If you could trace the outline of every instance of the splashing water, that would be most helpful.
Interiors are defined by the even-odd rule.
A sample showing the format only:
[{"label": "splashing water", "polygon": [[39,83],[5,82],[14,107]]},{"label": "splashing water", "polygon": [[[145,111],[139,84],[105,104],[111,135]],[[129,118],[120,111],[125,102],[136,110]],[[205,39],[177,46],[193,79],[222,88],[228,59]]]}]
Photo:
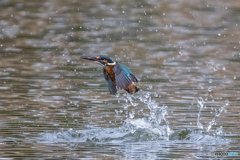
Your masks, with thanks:
[{"label": "splashing water", "polygon": [[[227,99],[225,102],[225,106],[224,104],[221,108],[217,109],[215,109],[215,116],[212,120],[212,121],[209,122],[207,127],[206,132],[209,132],[212,126],[215,125],[216,125],[216,121],[219,116],[220,116],[223,111],[227,112],[226,111],[228,110],[225,109],[228,104],[229,106],[229,102]],[[198,115],[198,119],[197,122],[198,128],[203,130],[204,128],[202,124],[200,122],[201,110],[202,112],[203,107],[207,107],[205,106],[205,102],[202,97],[199,97],[199,99],[197,99],[198,105],[197,103],[198,108],[199,106],[200,108]],[[222,127],[218,129],[215,132],[216,135],[220,135],[219,132],[221,131],[222,134]]]},{"label": "splashing water", "polygon": [[200,120],[201,112],[205,104],[205,103],[202,97],[199,97],[198,101],[197,99],[198,103],[197,105],[200,109],[199,110],[198,116],[197,123],[199,129],[203,129],[203,126],[200,122]]},{"label": "splashing water", "polygon": [[[199,110],[197,122],[198,130],[179,130],[175,131],[171,130],[169,126],[169,122],[166,118],[167,114],[168,116],[167,109],[168,107],[165,105],[160,106],[152,97],[159,97],[154,92],[152,96],[150,92],[143,92],[145,91],[132,95],[125,93],[121,97],[119,93],[116,97],[122,98],[123,102],[123,110],[115,110],[116,113],[125,113],[127,118],[121,126],[116,128],[104,128],[92,126],[87,126],[86,125],[87,129],[81,130],[69,129],[68,131],[64,131],[53,133],[44,133],[40,134],[40,141],[48,141],[56,143],[61,142],[82,142],[105,143],[114,143],[116,144],[128,142],[150,141],[163,140],[168,142],[174,140],[180,140],[191,142],[207,142],[210,140],[215,141],[219,139],[223,134],[222,127],[218,128],[213,135],[214,137],[207,134],[210,129],[211,129],[212,125],[216,124],[216,120],[221,114],[225,109],[229,102],[228,100],[225,101],[225,105],[220,108],[215,110],[215,116],[211,122],[209,122],[206,128],[206,132],[204,131],[204,127],[200,121],[202,109],[206,107],[205,103],[202,97],[200,97],[197,99]],[[149,114],[143,113],[143,109],[149,109]]]},{"label": "splashing water", "polygon": [[[132,95],[126,93],[121,96],[118,93],[117,97],[122,97],[123,103],[123,110],[115,110],[116,113],[126,113],[127,118],[121,126],[117,128],[104,128],[92,126],[85,126],[89,129],[81,130],[69,129],[68,131],[64,131],[53,133],[46,133],[40,134],[40,139],[46,140],[53,142],[70,142],[68,141],[77,142],[88,142],[86,141],[95,142],[109,142],[113,143],[130,142],[146,141],[161,140],[169,140],[170,135],[173,131],[169,128],[169,122],[166,118],[167,112],[167,106],[164,105],[160,106],[152,97],[150,92],[139,92],[138,94]],[[150,109],[149,114],[143,113],[143,109]],[[152,96],[156,97],[156,93]],[[138,109],[138,112],[134,111]],[[133,109],[129,109],[133,107]]]},{"label": "splashing water", "polygon": [[[163,105],[164,106],[159,106],[151,96],[150,92],[143,92],[139,94],[141,95],[135,95],[125,94],[124,93],[123,98],[126,103],[125,105],[124,103],[125,110],[127,105],[129,107],[131,105],[135,107],[140,104],[145,104],[150,111],[150,115],[149,116],[145,116],[145,118],[139,119],[133,119],[134,117],[134,111],[129,112],[129,116],[125,121],[125,126],[127,130],[130,129],[132,134],[133,133],[135,132],[139,129],[147,129],[155,134],[157,134],[164,139],[168,140],[171,133],[172,132],[169,126],[169,122],[168,121],[165,117],[168,113],[167,112],[167,106]],[[160,125],[163,121],[166,125]]]},{"label": "splashing water", "polygon": [[215,109],[215,116],[211,122],[209,122],[208,126],[206,131],[208,132],[211,128],[213,124],[214,126],[216,123],[217,116],[218,118],[224,110],[225,112],[228,111],[224,108],[228,105],[229,101],[227,99],[225,102],[225,106],[224,104],[221,108],[217,109]]}]

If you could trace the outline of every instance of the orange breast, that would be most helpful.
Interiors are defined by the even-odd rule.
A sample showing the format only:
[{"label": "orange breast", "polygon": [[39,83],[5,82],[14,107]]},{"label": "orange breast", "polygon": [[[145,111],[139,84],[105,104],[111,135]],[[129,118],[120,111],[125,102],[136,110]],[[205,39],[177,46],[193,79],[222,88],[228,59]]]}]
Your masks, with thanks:
[{"label": "orange breast", "polygon": [[106,72],[113,82],[114,80],[115,82],[115,73],[113,71],[113,67],[115,66],[107,66],[103,68],[107,71]]}]

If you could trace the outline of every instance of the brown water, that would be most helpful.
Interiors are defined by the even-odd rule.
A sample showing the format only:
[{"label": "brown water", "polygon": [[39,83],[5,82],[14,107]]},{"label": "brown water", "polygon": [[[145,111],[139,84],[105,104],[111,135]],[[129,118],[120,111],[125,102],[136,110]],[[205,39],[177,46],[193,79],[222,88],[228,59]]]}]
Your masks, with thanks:
[{"label": "brown water", "polygon": [[[2,0],[0,4],[0,130],[0,158],[21,158],[28,159],[39,158],[50,159],[54,158],[125,159],[140,159],[183,158],[210,158],[210,153],[214,151],[240,152],[239,143],[240,128],[239,124],[240,114],[239,110],[240,80],[239,74],[240,60],[240,1],[210,0],[200,0],[196,1],[184,0],[165,0],[160,1],[152,0],[135,0],[130,2],[125,0],[106,0],[70,1],[44,0],[40,1]],[[142,90],[134,96],[127,95],[121,90],[119,95],[113,96],[109,94],[100,65],[79,59],[82,54],[91,55],[104,54],[127,65],[140,81],[139,86]]]}]

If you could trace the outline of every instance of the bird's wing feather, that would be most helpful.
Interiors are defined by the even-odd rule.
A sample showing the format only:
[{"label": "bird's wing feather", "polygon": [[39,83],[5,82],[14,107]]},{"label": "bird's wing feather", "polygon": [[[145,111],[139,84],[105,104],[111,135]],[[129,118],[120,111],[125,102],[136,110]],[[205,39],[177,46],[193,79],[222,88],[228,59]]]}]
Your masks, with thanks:
[{"label": "bird's wing feather", "polygon": [[115,72],[116,86],[122,89],[127,89],[132,83],[133,82],[138,82],[138,80],[137,79],[129,69],[129,68],[122,64],[118,62],[116,62],[116,64],[113,68],[114,74]]},{"label": "bird's wing feather", "polygon": [[112,82],[112,81],[106,72],[105,68],[104,70],[103,68],[103,73],[106,81],[107,83],[108,88],[110,92],[110,94],[111,94],[115,95],[117,92],[116,86],[114,82]]}]

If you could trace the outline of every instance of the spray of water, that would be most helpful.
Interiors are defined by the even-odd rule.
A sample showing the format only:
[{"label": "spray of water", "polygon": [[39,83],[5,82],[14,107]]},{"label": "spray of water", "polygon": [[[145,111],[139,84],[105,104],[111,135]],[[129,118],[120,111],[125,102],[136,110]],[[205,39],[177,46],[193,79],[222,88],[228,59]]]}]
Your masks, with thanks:
[{"label": "spray of water", "polygon": [[[164,140],[168,141],[175,140],[185,140],[193,142],[202,142],[215,141],[219,136],[223,135],[222,127],[218,128],[214,133],[215,137],[209,136],[208,133],[212,126],[216,124],[217,117],[219,117],[223,111],[226,111],[225,107],[229,104],[228,100],[226,100],[224,105],[219,109],[215,111],[215,117],[204,127],[200,121],[202,109],[206,107],[205,103],[202,97],[197,99],[199,110],[198,117],[197,121],[198,129],[193,131],[188,129],[175,131],[171,130],[169,126],[169,122],[166,117],[168,114],[166,105],[159,105],[153,97],[157,97],[159,96],[155,93],[141,91],[134,95],[131,95],[126,93],[122,95],[115,95],[119,98],[122,98],[123,102],[123,109],[119,110],[115,110],[116,113],[125,113],[127,118],[121,126],[116,128],[103,128],[89,125],[86,129],[82,130],[78,130],[70,129],[68,131],[64,131],[53,133],[44,133],[40,134],[41,140],[45,141],[45,140],[53,142],[88,142],[88,141],[96,143],[100,142],[102,143],[107,142],[116,143],[116,144],[128,142],[151,141]],[[145,111],[142,110],[149,110],[149,112]]]},{"label": "spray of water", "polygon": [[[215,109],[215,117],[210,121],[206,127],[206,132],[209,132],[213,125],[216,125],[216,121],[217,119],[222,113],[224,111],[226,112],[227,110],[225,109],[228,104],[229,106],[229,102],[227,99],[225,102],[225,105],[224,105],[218,109]],[[199,110],[197,122],[198,128],[203,130],[204,128],[202,124],[200,122],[201,112],[203,108],[204,106],[205,108],[205,102],[202,97],[199,97],[199,99],[197,99],[198,104],[196,105],[200,108]],[[220,130],[222,134],[222,127],[221,127],[215,131],[216,136],[217,135],[220,135]]]},{"label": "spray of water", "polygon": [[149,115],[148,116],[144,115],[144,118],[138,118],[134,119],[135,112],[133,110],[129,112],[129,116],[125,121],[125,125],[126,129],[127,129],[131,130],[131,134],[135,132],[139,129],[147,129],[154,134],[156,134],[160,137],[164,139],[168,140],[170,135],[172,131],[169,126],[169,121],[167,120],[165,116],[168,115],[167,110],[167,106],[164,105],[160,106],[152,97],[150,92],[141,92],[137,95],[124,94],[123,97],[124,102],[125,100],[124,108],[126,109],[131,106],[136,107],[142,105],[149,109],[150,111]]},{"label": "spray of water", "polygon": [[200,120],[201,112],[205,104],[205,103],[202,97],[199,97],[198,101],[197,99],[198,103],[197,105],[200,109],[199,110],[198,116],[197,123],[199,129],[203,129],[203,126],[200,122]]}]

